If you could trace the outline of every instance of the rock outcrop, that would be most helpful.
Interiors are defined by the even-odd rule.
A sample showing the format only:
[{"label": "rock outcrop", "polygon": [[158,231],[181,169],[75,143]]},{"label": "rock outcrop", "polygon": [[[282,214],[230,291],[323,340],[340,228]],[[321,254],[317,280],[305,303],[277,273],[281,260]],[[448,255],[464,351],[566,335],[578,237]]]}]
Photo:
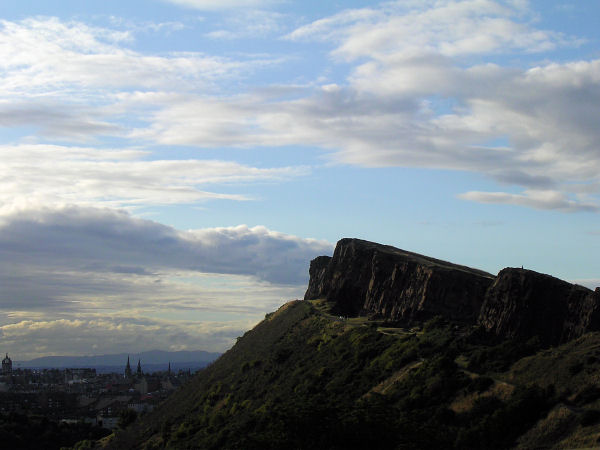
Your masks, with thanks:
[{"label": "rock outcrop", "polygon": [[513,268],[506,268],[501,271],[488,291],[477,322],[490,332],[502,337],[524,340],[537,336],[544,345],[554,345],[563,343],[580,336],[586,331],[597,330],[600,323],[600,300],[598,290],[594,292],[584,287],[572,284],[554,277],[529,270]]},{"label": "rock outcrop", "polygon": [[595,291],[529,270],[510,268],[504,269],[495,277],[488,273],[387,246],[357,239],[342,239],[338,243],[332,257],[317,257],[310,265],[310,281],[304,299],[324,298],[331,304],[333,313],[349,316],[363,315],[395,321],[420,320],[439,315],[455,321],[482,326],[487,331],[500,337],[527,340],[536,335],[544,345],[555,345],[578,337],[587,331],[600,330],[600,287]]},{"label": "rock outcrop", "polygon": [[325,298],[333,304],[333,312],[348,316],[369,315],[392,320],[422,319],[436,315],[443,315],[453,320],[472,323],[476,320],[488,287],[493,281],[492,274],[379,244],[355,239],[343,239],[338,242],[332,258],[327,262],[327,268],[323,270],[324,260],[314,260],[311,264],[311,279],[304,299]]},{"label": "rock outcrop", "polygon": [[319,298],[321,294],[325,289],[324,285],[326,281],[327,269],[332,258],[328,256],[319,256],[310,262],[309,274],[310,278],[309,285],[305,295],[305,299],[314,299]]}]

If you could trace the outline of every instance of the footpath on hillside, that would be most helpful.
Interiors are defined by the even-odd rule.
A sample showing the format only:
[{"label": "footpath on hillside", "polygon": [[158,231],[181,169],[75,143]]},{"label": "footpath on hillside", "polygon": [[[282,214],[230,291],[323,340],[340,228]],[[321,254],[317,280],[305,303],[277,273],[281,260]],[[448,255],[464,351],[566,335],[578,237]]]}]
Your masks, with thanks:
[{"label": "footpath on hillside", "polygon": [[322,316],[332,321],[342,322],[351,327],[370,326],[377,326],[377,331],[383,334],[389,335],[400,336],[421,334],[420,328],[409,328],[384,326],[385,322],[381,322],[370,320],[366,317],[362,316],[355,317],[351,317],[336,315],[331,313],[331,306],[327,303],[326,299],[317,299],[315,300],[308,300]]}]

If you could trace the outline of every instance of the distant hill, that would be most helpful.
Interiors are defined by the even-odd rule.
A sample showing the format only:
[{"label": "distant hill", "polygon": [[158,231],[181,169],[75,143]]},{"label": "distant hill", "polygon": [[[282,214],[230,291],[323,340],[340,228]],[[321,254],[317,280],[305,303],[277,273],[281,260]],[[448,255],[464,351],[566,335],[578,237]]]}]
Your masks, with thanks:
[{"label": "distant hill", "polygon": [[600,374],[599,290],[592,291],[525,269],[505,269],[497,276],[365,241],[341,240],[332,258],[322,257],[310,264],[311,279],[306,300],[288,302],[247,333],[228,351],[150,413],[99,444],[106,449],[178,448],[227,449],[494,449],[597,448],[600,441]]},{"label": "distant hill", "polygon": [[135,371],[138,359],[141,361],[142,369],[146,372],[161,370],[166,370],[170,361],[172,370],[203,367],[209,364],[219,357],[221,353],[215,353],[203,351],[179,351],[171,352],[159,350],[154,350],[138,353],[127,353],[87,356],[49,356],[37,358],[27,361],[15,361],[15,367],[28,368],[80,368],[85,367],[101,369],[100,371],[120,371],[125,367],[128,356],[132,367]]}]

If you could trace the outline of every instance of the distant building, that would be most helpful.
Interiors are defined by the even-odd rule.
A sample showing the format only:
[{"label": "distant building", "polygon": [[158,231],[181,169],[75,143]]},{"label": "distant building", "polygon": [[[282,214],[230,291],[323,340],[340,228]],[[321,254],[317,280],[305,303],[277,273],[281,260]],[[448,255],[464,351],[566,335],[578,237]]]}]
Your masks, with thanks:
[{"label": "distant building", "polygon": [[147,378],[143,377],[134,385],[134,389],[143,395],[147,394],[149,391],[150,393]]},{"label": "distant building", "polygon": [[132,372],[130,364],[130,359],[128,355],[127,362],[124,374],[125,378],[131,378],[132,376]]},{"label": "distant building", "polygon": [[141,367],[141,361],[139,358],[138,361],[136,373],[137,377],[141,377],[143,375]]},{"label": "distant building", "polygon": [[8,375],[12,373],[12,361],[9,357],[7,353],[5,357],[2,361],[2,374],[4,375]]},{"label": "distant building", "polygon": [[83,382],[89,379],[96,378],[96,368],[69,368],[64,370],[65,378],[65,383],[73,384]]}]

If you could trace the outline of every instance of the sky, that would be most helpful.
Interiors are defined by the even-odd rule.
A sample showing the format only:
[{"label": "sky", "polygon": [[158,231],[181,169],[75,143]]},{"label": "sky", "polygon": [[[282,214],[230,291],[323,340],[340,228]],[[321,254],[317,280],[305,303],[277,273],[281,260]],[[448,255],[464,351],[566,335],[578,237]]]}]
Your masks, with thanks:
[{"label": "sky", "polygon": [[512,0],[296,1],[286,0],[60,0],[4,1],[0,8],[0,349],[19,361],[45,355],[82,355],[145,351],[150,349],[223,351],[268,313],[288,300],[304,296],[311,258],[332,254],[336,241],[344,237],[363,238],[496,273],[502,268],[521,266],[594,288],[600,284],[600,42],[598,0]]}]

